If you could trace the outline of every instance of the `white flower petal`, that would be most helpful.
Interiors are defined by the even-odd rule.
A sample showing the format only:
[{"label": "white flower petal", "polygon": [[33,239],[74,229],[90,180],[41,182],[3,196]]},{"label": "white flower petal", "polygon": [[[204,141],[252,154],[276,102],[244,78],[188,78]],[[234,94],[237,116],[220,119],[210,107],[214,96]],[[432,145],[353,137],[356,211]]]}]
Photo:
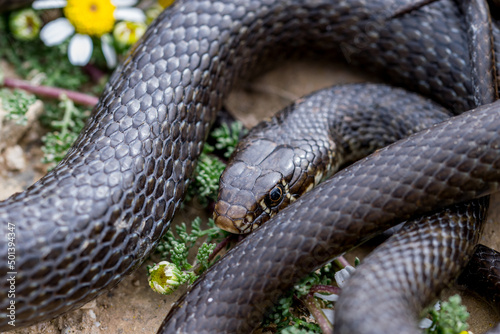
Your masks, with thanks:
[{"label": "white flower petal", "polygon": [[166,292],[166,291],[161,285],[156,282],[153,282],[154,287],[153,290],[154,290],[161,294],[165,294]]},{"label": "white flower petal", "polygon": [[321,309],[324,314],[328,320],[333,326],[334,323],[334,310],[330,309]]},{"label": "white flower petal", "polygon": [[52,46],[57,45],[61,43],[74,33],[75,29],[71,23],[65,18],[59,18],[50,22],[45,25],[40,32],[40,37],[44,44],[48,46]]},{"label": "white flower petal", "polygon": [[433,321],[427,318],[423,318],[419,323],[418,327],[422,329],[425,329],[430,328],[431,324],[432,326]]},{"label": "white flower petal", "polygon": [[74,65],[79,66],[83,66],[87,64],[91,58],[93,47],[92,39],[88,35],[76,34],[71,38],[68,50],[68,55],[70,62]]},{"label": "white flower petal", "polygon": [[314,293],[314,296],[321,299],[329,301],[336,302],[338,300],[339,296],[337,294],[333,294],[327,295],[318,293]]},{"label": "white flower petal", "polygon": [[334,277],[336,281],[338,286],[342,289],[345,284],[346,280],[355,272],[355,268],[351,266],[347,266],[339,271],[337,271],[334,275]]},{"label": "white flower petal", "polygon": [[138,0],[111,0],[112,4],[117,7],[128,7],[135,6],[138,2]]},{"label": "white flower petal", "polygon": [[66,6],[67,2],[66,0],[37,0],[33,2],[32,7],[34,9],[38,10],[42,9],[61,8]]},{"label": "white flower petal", "polygon": [[103,54],[106,60],[107,65],[110,69],[116,67],[117,63],[117,57],[115,48],[113,47],[111,37],[108,35],[103,35],[101,38],[101,46]]},{"label": "white flower petal", "polygon": [[114,12],[114,18],[117,20],[121,20],[135,22],[145,22],[146,17],[144,13],[141,9],[137,8],[117,8]]}]

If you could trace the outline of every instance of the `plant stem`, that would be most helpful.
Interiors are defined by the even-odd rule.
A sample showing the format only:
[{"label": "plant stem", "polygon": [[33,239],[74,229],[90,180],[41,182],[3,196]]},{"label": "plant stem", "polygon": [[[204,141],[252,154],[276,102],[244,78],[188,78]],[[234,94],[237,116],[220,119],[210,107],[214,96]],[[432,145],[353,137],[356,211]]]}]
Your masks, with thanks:
[{"label": "plant stem", "polygon": [[[218,253],[232,241],[240,235],[237,235],[231,234],[226,237],[219,243],[217,244],[215,248],[209,256],[208,259],[209,264],[214,258],[215,258]],[[200,263],[198,263],[190,270],[192,271],[198,275],[200,274],[200,270],[202,269]]]},{"label": "plant stem", "polygon": [[70,99],[76,103],[79,104],[92,107],[96,105],[98,101],[98,98],[93,96],[69,90],[53,87],[48,86],[34,85],[27,81],[11,78],[4,78],[3,82],[3,86],[11,88],[16,88],[24,90],[32,93],[36,95],[50,98],[59,99],[62,95],[66,95]]},{"label": "plant stem", "polygon": [[337,287],[328,285],[313,285],[309,291],[310,294],[319,293],[337,294],[338,295],[340,293],[341,289]]},{"label": "plant stem", "polygon": [[304,297],[303,301],[306,306],[318,323],[323,333],[324,334],[333,334],[333,326],[327,318],[321,309],[319,305],[311,292]]},{"label": "plant stem", "polygon": [[61,123],[62,125],[61,133],[61,137],[64,137],[68,132],[68,127],[71,122],[71,118],[74,110],[74,106],[71,100],[65,95],[61,95],[61,98],[64,102],[64,113],[63,118]]},{"label": "plant stem", "polygon": [[350,264],[343,256],[339,256],[337,259],[338,263],[343,267],[341,268],[345,268],[346,266],[350,266]]},{"label": "plant stem", "polygon": [[218,243],[214,250],[210,255],[208,259],[209,262],[213,260],[217,254],[233,240],[237,237],[233,234],[226,236],[220,243]]}]

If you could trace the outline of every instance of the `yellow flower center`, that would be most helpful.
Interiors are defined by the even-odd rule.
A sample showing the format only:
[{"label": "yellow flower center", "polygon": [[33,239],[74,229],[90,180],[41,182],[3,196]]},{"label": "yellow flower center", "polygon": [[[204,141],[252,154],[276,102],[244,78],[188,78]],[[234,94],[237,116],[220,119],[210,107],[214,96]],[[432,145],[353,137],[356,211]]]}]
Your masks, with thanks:
[{"label": "yellow flower center", "polygon": [[112,30],[115,22],[114,13],[115,7],[110,0],[68,0],[64,12],[65,16],[72,24],[74,26],[77,33],[98,37]]}]

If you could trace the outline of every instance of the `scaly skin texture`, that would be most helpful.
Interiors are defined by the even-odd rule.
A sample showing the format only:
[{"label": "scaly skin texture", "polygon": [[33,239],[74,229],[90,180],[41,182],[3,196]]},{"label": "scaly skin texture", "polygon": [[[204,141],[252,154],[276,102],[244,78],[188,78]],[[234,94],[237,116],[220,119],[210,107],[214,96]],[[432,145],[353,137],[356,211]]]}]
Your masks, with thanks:
[{"label": "scaly skin texture", "polygon": [[[404,227],[371,253],[356,270],[342,289],[339,300],[335,306],[335,333],[387,333],[418,334],[423,332],[417,325],[423,308],[427,306],[438,297],[439,292],[450,284],[460,273],[467,263],[481,234],[485,215],[489,200],[484,198],[479,201],[474,201],[449,207],[438,213],[406,223]],[[477,262],[476,257],[484,258],[483,253],[476,252],[470,265],[474,263],[484,270],[482,277],[464,278],[475,283],[472,286],[480,285],[487,277],[483,262]]]},{"label": "scaly skin texture", "polygon": [[265,309],[300,277],[372,236],[376,233],[412,216],[498,191],[500,179],[500,138],[498,130],[500,126],[500,103],[496,102],[469,112],[402,140],[337,173],[335,177],[324,182],[302,197],[244,240],[207,272],[176,305],[164,322],[160,332],[210,333],[215,331],[248,333],[257,325]]},{"label": "scaly skin texture", "polygon": [[[356,84],[335,87],[313,93],[281,111],[270,120],[262,122],[241,140],[221,178],[219,200],[215,207],[215,213],[227,203],[231,204],[226,214],[229,220],[236,218],[234,213],[241,207],[248,208],[242,215],[252,215],[260,202],[271,203],[267,195],[283,183],[282,189],[288,191],[286,196],[271,209],[276,212],[289,205],[288,194],[297,198],[314,186],[316,176],[335,172],[335,167],[348,164],[372,152],[412,133],[448,118],[448,113],[429,101],[409,93],[382,85]],[[441,212],[407,223],[405,227],[364,260],[342,291],[340,300],[336,305],[335,333],[420,333],[417,323],[420,313],[460,272],[467,263],[481,234],[488,199],[484,198],[479,201],[456,205]],[[221,227],[240,229],[265,222],[270,218],[261,212],[257,220],[250,219],[247,225],[237,225],[238,220],[230,220],[230,225]],[[489,271],[482,267],[484,261],[474,264],[482,268],[483,275]],[[474,286],[482,283],[467,279]],[[222,220],[217,215],[216,223]]]},{"label": "scaly skin texture", "polygon": [[[446,119],[450,116],[449,112],[428,100],[400,89],[395,89],[385,85],[363,84],[355,84],[334,87],[319,91],[300,99],[274,116],[271,120],[264,121],[251,130],[239,143],[220,179],[218,199],[214,211],[214,221],[222,229],[235,233],[247,233],[269,220],[273,216],[326,178],[338,171],[339,167],[348,165],[380,148]],[[282,196],[273,200],[269,194],[274,191]]]},{"label": "scaly skin texture", "polygon": [[476,248],[475,252],[471,260],[457,281],[458,283],[475,292],[481,297],[485,299],[500,313],[500,253],[483,245],[479,244]]},{"label": "scaly skin texture", "polygon": [[[80,306],[116,284],[143,261],[167,227],[184,194],[188,181],[215,113],[237,77],[249,72],[259,62],[304,47],[346,56],[352,62],[365,63],[369,69],[386,71],[386,78],[432,97],[457,113],[475,105],[467,37],[460,11],[452,1],[441,1],[392,20],[392,12],[413,2],[409,0],[380,1],[354,0],[347,1],[305,0],[272,1],[268,0],[243,0],[205,1],[185,0],[178,2],[162,14],[149,29],[127,59],[114,73],[84,130],[64,160],[50,173],[24,192],[13,196],[0,204],[0,218],[3,236],[8,234],[13,225],[16,235],[16,328],[54,317]],[[0,308],[6,309],[10,301],[7,295],[9,285],[4,276],[0,284]],[[0,253],[0,271],[3,275],[12,270],[7,267],[8,245],[2,242]],[[347,237],[361,229],[371,231],[376,229],[371,220],[355,224],[355,231],[345,230]],[[471,186],[482,176],[490,182],[494,169],[472,176]],[[477,195],[495,187],[480,183],[483,187],[465,194]],[[11,329],[2,313],[0,330]],[[316,231],[321,246],[323,226]],[[455,195],[456,187],[442,193]],[[266,303],[253,305],[261,310]],[[235,322],[227,320],[226,329]],[[431,196],[442,204],[447,201]],[[271,281],[272,290],[276,289],[276,282]],[[301,238],[287,244],[301,243]],[[433,207],[429,202],[422,209]],[[340,198],[338,205],[346,203]],[[348,239],[345,248],[352,244]],[[310,269],[316,265],[303,266]],[[306,273],[300,269],[296,274]]]},{"label": "scaly skin texture", "polygon": [[[482,273],[491,272],[491,268],[485,267],[486,261],[477,262],[478,254],[472,255],[473,249],[482,232],[486,208],[489,201],[489,196],[471,202],[458,204],[438,213],[407,223],[404,228],[372,253],[359,268],[343,290],[337,305],[335,333],[380,334],[391,332],[406,334],[417,334],[422,331],[417,325],[417,321],[423,310],[427,306],[437,297],[443,288],[452,283],[472,256],[477,268],[482,268]],[[495,69],[485,62],[486,50],[492,46],[485,42],[491,34],[491,26],[487,8],[483,1],[468,1],[461,4],[469,23],[469,35],[471,46],[471,60],[473,69],[474,93],[476,105],[486,104],[495,100],[497,95],[495,84],[488,86],[488,80],[480,81],[482,72],[487,79]],[[462,280],[472,286],[481,285],[488,277],[480,278],[471,276],[461,276]]]}]

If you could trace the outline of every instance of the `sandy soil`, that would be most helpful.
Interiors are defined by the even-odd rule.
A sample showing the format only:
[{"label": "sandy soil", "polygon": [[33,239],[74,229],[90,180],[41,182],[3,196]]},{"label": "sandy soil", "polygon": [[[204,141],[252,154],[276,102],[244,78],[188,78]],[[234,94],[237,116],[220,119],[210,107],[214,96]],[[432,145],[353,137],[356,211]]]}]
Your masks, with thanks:
[{"label": "sandy soil", "polygon": [[[155,333],[173,303],[184,291],[178,291],[174,296],[164,296],[154,293],[147,284],[145,265],[153,262],[149,261],[129,276],[115,288],[99,297],[81,309],[69,313],[57,319],[13,332],[18,334],[37,333],[148,333]],[[253,125],[259,120],[278,110],[294,99],[314,90],[338,83],[373,81],[377,80],[350,69],[343,64],[335,64],[312,60],[287,62],[279,68],[256,79],[233,92],[226,103],[227,108],[247,125]],[[39,163],[40,152],[37,146],[39,140],[33,135],[28,135],[24,140],[26,155],[30,161],[27,167],[20,173],[4,171],[0,180],[0,198],[4,198],[16,191],[20,191],[43,175],[44,169]],[[463,292],[461,293],[471,314],[470,324],[474,333],[482,333],[500,319],[487,305]],[[500,250],[500,229],[495,227],[494,218],[499,217],[498,206],[493,203],[488,225],[485,230],[483,243]],[[183,221],[189,222],[195,215],[206,216],[208,214],[197,208],[189,208],[177,214],[175,223]],[[454,294],[454,289],[444,292],[445,297]],[[495,203],[500,200],[497,195]]]}]

